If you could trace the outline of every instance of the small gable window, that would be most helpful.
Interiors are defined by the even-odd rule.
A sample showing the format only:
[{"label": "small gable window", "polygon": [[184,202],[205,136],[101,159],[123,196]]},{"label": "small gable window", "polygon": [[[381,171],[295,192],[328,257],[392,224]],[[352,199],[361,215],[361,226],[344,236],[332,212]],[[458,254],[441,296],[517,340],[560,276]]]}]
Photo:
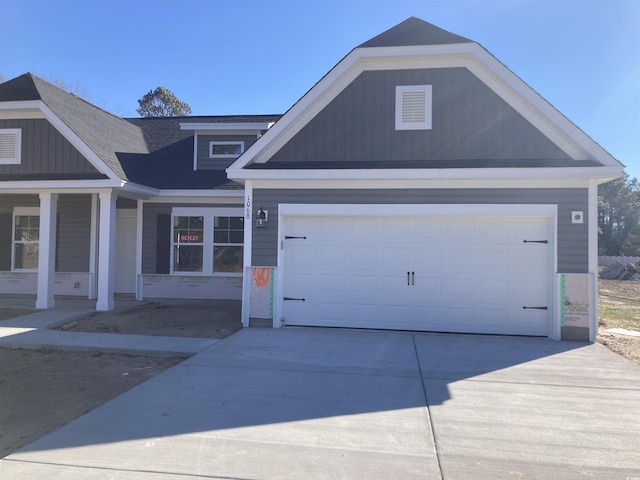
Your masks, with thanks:
[{"label": "small gable window", "polygon": [[396,109],[395,126],[396,130],[430,130],[432,127],[432,85],[412,85],[410,86],[396,86]]},{"label": "small gable window", "polygon": [[244,142],[242,141],[228,142],[230,141],[213,141],[209,143],[209,152],[210,150],[209,158],[236,158],[240,156],[244,151]]},{"label": "small gable window", "polygon": [[2,165],[21,164],[21,129],[0,129],[0,164]]}]

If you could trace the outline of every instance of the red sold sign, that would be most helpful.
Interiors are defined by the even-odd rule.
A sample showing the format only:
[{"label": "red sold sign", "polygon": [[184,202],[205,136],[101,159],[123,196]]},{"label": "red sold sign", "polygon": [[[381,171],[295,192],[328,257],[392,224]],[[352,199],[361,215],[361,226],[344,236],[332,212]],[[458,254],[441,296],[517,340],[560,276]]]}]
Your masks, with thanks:
[{"label": "red sold sign", "polygon": [[179,241],[182,242],[200,242],[200,235],[194,234],[180,234],[179,237]]}]

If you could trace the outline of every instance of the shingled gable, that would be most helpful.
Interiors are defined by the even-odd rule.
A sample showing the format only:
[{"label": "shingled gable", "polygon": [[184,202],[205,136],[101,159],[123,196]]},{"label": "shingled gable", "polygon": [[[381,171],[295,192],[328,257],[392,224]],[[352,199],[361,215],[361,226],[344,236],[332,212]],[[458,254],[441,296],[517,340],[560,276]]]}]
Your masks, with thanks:
[{"label": "shingled gable", "polygon": [[[49,118],[48,112],[44,112],[50,121],[59,119],[88,149],[78,148],[98,170],[111,178],[128,179],[117,156],[118,152],[141,153],[148,153],[141,130],[136,126],[97,107],[81,99],[30,73],[26,73],[0,85],[0,102],[24,102],[40,100],[55,118]],[[93,159],[91,153],[96,154]]]},{"label": "shingled gable", "polygon": [[[514,176],[526,176],[529,168],[535,165],[543,175],[543,169],[556,168],[552,176],[577,175],[588,178],[614,178],[621,173],[622,165],[487,51],[477,43],[416,18],[412,17],[355,48],[302,97],[268,132],[245,152],[227,171],[231,179],[279,178],[278,171],[267,172],[263,170],[289,170],[289,177],[297,171],[304,178],[314,175],[320,177],[328,170],[342,170],[341,175],[351,175],[351,179],[363,177],[355,169],[368,169],[368,178],[388,178],[390,167],[397,169],[412,168],[410,175],[414,178],[422,172],[426,178],[457,178],[462,170],[469,170],[470,164],[463,162],[450,162],[377,163],[360,162],[357,167],[348,163],[339,166],[334,162],[310,162],[303,166],[302,162],[276,165],[268,164],[272,157],[364,72],[387,70],[403,70],[433,68],[465,68],[492,90],[554,145],[565,157],[552,164],[544,159],[537,163],[530,161],[511,166],[509,162],[481,161],[474,165],[478,175],[492,176],[492,170],[501,169],[500,177],[512,166],[522,167]],[[571,172],[560,173],[561,167],[571,167]]]}]

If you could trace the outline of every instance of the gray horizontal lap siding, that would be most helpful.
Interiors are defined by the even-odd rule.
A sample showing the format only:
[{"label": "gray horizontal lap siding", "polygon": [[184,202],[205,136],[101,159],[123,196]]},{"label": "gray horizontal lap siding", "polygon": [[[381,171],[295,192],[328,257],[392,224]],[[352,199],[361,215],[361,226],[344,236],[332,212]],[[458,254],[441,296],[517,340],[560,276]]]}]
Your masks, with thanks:
[{"label": "gray horizontal lap siding", "polygon": [[[588,273],[588,189],[577,188],[573,189],[425,189],[389,190],[357,189],[349,190],[295,189],[285,190],[259,189],[253,190],[253,203],[269,211],[269,220],[266,228],[257,229],[253,226],[252,266],[275,266],[277,262],[277,254],[278,204],[284,203],[297,204],[553,204],[558,205],[557,245],[558,257],[558,271],[565,273]],[[586,221],[582,224],[571,224],[571,211],[584,211]]]},{"label": "gray horizontal lap siding", "polygon": [[[91,195],[62,194],[58,199],[56,257],[56,272],[88,272],[89,266],[90,233],[91,217]],[[0,217],[2,221],[0,228],[12,230],[13,207],[39,207],[39,197],[34,195],[0,195]],[[12,241],[10,235],[2,235],[2,243],[0,243],[0,270],[10,270]]]},{"label": "gray horizontal lap siding", "polygon": [[58,234],[56,249],[57,253],[56,271],[63,272],[89,272],[91,226],[91,195],[73,194],[75,195],[60,195],[58,202],[58,224],[57,228]]},{"label": "gray horizontal lap siding", "polygon": [[[436,160],[459,159],[565,159],[569,157],[466,68],[433,69],[380,71],[364,72],[357,78],[271,158],[268,162],[335,161]],[[395,131],[395,86],[432,84],[433,91],[432,130]]]},{"label": "gray horizontal lap siding", "polygon": [[233,158],[209,158],[209,143],[213,141],[220,142],[236,142],[240,141],[244,142],[244,149],[247,150],[257,139],[257,135],[198,135],[197,142],[197,170],[224,170],[236,160]]},{"label": "gray horizontal lap siding", "polygon": [[0,181],[3,174],[42,174],[46,173],[57,174],[73,173],[88,174],[100,174],[97,170],[85,159],[73,145],[65,138],[45,119],[24,119],[20,120],[0,120],[0,129],[9,128],[20,128],[22,137],[21,163],[17,165],[0,165]]}]

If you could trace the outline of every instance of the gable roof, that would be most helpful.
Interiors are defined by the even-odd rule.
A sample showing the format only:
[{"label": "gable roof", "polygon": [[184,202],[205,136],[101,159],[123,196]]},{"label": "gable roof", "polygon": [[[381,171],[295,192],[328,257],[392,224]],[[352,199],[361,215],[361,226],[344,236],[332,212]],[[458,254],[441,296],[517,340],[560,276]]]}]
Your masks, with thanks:
[{"label": "gable roof", "polygon": [[[575,161],[571,166],[583,168],[600,168],[600,174],[590,171],[594,178],[599,175],[613,178],[621,173],[623,166],[608,153],[487,51],[477,43],[414,17],[412,17],[355,48],[302,97],[282,118],[227,169],[230,179],[263,178],[259,170],[274,170],[264,164],[299,132],[362,73],[367,71],[462,67],[466,68],[551,141]],[[612,167],[606,173],[602,167]],[[330,163],[323,167],[331,170]],[[416,169],[425,167],[416,165]]]},{"label": "gable roof", "polygon": [[[49,108],[52,113],[66,125],[116,176],[124,180],[129,180],[117,156],[117,152],[144,153],[149,153],[140,128],[95,106],[88,102],[30,73],[27,73],[1,84],[0,85],[0,102],[14,102],[40,100]],[[99,170],[106,173],[99,165],[94,165]]]}]

